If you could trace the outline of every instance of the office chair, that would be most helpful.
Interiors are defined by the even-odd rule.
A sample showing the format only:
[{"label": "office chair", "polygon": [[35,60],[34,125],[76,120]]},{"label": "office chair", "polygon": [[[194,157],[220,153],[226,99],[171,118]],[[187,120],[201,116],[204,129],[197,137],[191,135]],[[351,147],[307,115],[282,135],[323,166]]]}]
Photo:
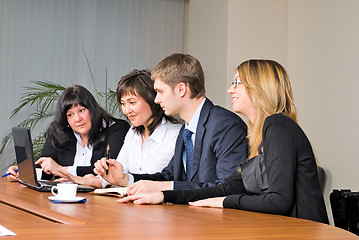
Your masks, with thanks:
[{"label": "office chair", "polygon": [[332,211],[335,226],[344,229],[353,233],[359,236],[359,192],[351,192],[351,190],[340,190],[334,189],[330,196],[330,200]]}]

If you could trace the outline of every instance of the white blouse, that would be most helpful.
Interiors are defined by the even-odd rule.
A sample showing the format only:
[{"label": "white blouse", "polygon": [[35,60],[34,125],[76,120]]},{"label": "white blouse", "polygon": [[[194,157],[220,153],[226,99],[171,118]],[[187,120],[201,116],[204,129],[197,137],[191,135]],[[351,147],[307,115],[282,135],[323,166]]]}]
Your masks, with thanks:
[{"label": "white blouse", "polygon": [[93,152],[93,148],[92,145],[87,144],[84,148],[82,145],[82,141],[79,133],[75,132],[74,133],[74,134],[77,140],[76,148],[76,152],[73,166],[69,166],[67,171],[71,174],[77,176],[77,166],[90,166],[91,164],[91,160]]},{"label": "white blouse", "polygon": [[118,155],[117,160],[123,165],[124,173],[142,174],[146,173],[150,174],[162,171],[163,168],[167,166],[174,153],[175,145],[179,131],[182,125],[180,124],[174,124],[163,118],[161,122],[148,139],[146,139],[142,144],[142,138],[140,134],[136,133],[133,127],[129,130],[125,138],[124,143]]},{"label": "white blouse", "polygon": [[[90,166],[91,164],[91,160],[93,152],[93,147],[91,144],[87,144],[84,148],[82,145],[82,142],[80,134],[74,131],[73,132],[77,140],[76,149],[76,153],[74,158],[74,162],[73,166],[69,166],[67,172],[68,172],[73,175],[77,176],[77,166]],[[111,126],[116,122],[112,121],[111,121],[109,125],[110,126]],[[106,127],[106,123],[103,119],[103,126]]]}]

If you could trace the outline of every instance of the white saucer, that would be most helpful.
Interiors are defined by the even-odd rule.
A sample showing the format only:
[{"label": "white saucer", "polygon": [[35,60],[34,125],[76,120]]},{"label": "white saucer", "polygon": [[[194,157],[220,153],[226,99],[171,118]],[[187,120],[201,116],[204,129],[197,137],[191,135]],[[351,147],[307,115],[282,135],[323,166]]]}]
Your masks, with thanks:
[{"label": "white saucer", "polygon": [[84,201],[87,198],[83,197],[76,197],[72,199],[62,199],[55,196],[50,196],[47,198],[53,202],[59,203],[63,202],[61,203],[71,203]]}]

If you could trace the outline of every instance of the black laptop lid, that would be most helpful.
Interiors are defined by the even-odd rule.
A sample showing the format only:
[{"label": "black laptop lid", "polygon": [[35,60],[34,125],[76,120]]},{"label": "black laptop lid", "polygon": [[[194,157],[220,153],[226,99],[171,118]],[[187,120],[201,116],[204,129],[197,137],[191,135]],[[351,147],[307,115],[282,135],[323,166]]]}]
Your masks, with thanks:
[{"label": "black laptop lid", "polygon": [[30,128],[13,127],[12,130],[14,142],[15,151],[18,168],[19,176],[20,180],[26,183],[36,186],[40,186],[36,179],[37,179],[36,174],[34,159],[32,139],[31,140]]}]

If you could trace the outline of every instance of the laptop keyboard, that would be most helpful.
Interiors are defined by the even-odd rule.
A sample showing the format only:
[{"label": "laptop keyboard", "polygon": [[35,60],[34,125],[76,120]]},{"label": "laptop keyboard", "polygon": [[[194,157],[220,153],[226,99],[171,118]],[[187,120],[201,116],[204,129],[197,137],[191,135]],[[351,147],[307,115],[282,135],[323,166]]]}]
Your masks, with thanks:
[{"label": "laptop keyboard", "polygon": [[53,181],[47,180],[41,180],[37,182],[41,183],[39,184],[42,185],[46,185],[55,186],[59,183]]}]

